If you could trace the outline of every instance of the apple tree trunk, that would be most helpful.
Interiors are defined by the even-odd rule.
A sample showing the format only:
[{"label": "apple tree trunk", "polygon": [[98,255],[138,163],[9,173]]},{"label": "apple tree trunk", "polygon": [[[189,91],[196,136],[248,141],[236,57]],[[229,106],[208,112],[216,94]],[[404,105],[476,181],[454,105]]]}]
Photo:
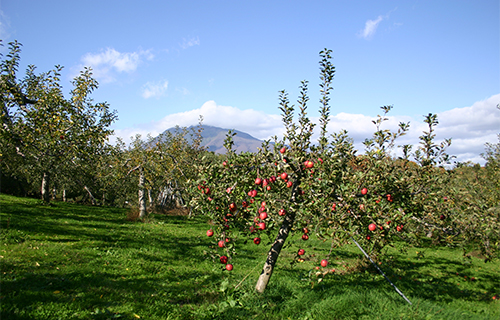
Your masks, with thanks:
[{"label": "apple tree trunk", "polygon": [[139,219],[143,219],[146,215],[146,205],[144,187],[145,179],[144,172],[142,167],[140,167],[139,170],[139,189],[138,193],[139,207]]},{"label": "apple tree trunk", "polygon": [[50,175],[48,172],[44,172],[42,176],[41,193],[41,197],[44,202],[50,202],[50,193],[49,189],[50,179]]},{"label": "apple tree trunk", "polygon": [[268,283],[270,279],[279,255],[284,244],[291,230],[294,223],[295,217],[295,213],[290,211],[286,216],[280,228],[277,236],[269,252],[261,274],[258,279],[256,286],[256,291],[260,293],[264,292]]},{"label": "apple tree trunk", "polygon": [[87,186],[84,186],[84,190],[87,191],[88,194],[91,200],[92,204],[92,205],[96,205],[97,200],[96,202],[96,200],[92,194],[90,190]]}]

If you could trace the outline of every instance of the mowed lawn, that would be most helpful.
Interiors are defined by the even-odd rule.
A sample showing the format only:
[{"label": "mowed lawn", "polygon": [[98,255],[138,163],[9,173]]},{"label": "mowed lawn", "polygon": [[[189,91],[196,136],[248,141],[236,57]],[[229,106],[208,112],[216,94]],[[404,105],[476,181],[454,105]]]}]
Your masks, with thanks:
[{"label": "mowed lawn", "polygon": [[[258,246],[244,236],[237,238],[238,250],[232,261],[235,270],[227,272],[217,258],[224,251],[216,246],[216,239],[206,237],[207,220],[200,217],[190,219],[186,216],[154,215],[145,223],[126,221],[127,209],[95,207],[56,202],[47,207],[35,199],[19,198],[0,194],[1,231],[0,242],[1,283],[0,294],[1,319],[500,319],[500,300],[492,298],[500,294],[500,264],[498,260],[486,263],[476,254],[466,259],[459,248],[409,248],[405,254],[391,249],[381,261],[380,266],[394,283],[411,301],[410,306],[379,273],[371,268],[361,268],[366,262],[359,250],[353,245],[333,250],[329,267],[315,269],[330,250],[330,244],[319,241],[313,236],[306,243],[297,236],[291,238],[280,256],[276,270],[264,295],[256,293],[254,287],[272,240],[264,235],[262,243]],[[305,262],[296,262],[296,252],[300,246],[306,250]]]}]

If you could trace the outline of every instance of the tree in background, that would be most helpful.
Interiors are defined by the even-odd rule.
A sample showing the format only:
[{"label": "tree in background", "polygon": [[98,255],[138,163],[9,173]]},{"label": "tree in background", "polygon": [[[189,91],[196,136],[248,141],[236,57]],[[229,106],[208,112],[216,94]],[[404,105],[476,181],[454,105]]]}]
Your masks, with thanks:
[{"label": "tree in background", "polygon": [[[91,70],[86,68],[72,81],[73,87],[68,100],[64,98],[60,81],[61,66],[56,66],[52,71],[36,74],[35,66],[28,66],[24,79],[18,79],[17,74],[20,58],[21,45],[17,42],[9,43],[10,51],[0,64],[1,124],[2,170],[11,175],[23,177],[32,184],[39,184],[42,199],[46,202],[50,201],[50,188],[56,183],[82,175],[85,170],[96,170],[93,166],[107,147],[107,139],[113,132],[108,128],[117,118],[116,113],[110,111],[107,103],[96,103],[89,97],[98,86],[97,80],[93,79]],[[87,186],[83,185],[86,190],[90,193]]]},{"label": "tree in background", "polygon": [[119,140],[122,147],[121,154],[122,164],[116,168],[122,172],[117,175],[121,181],[127,181],[124,185],[129,189],[125,192],[130,196],[137,191],[138,219],[146,217],[148,211],[169,209],[173,207],[186,206],[187,202],[185,198],[189,196],[186,187],[192,180],[196,180],[197,171],[191,165],[199,160],[204,150],[201,146],[202,133],[201,118],[199,128],[175,128],[174,132],[165,132],[155,138],[148,136],[145,142],[140,135],[135,136],[128,148]]}]

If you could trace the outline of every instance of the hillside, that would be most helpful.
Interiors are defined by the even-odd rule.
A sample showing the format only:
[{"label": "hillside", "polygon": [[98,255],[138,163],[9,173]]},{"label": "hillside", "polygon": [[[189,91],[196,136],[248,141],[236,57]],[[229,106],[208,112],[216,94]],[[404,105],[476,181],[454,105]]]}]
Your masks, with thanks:
[{"label": "hillside", "polygon": [[[204,146],[210,151],[221,154],[225,153],[224,142],[227,133],[230,129],[225,129],[218,127],[213,126],[203,125],[203,130],[202,135],[203,139],[202,144]],[[256,138],[244,132],[237,130],[233,131],[237,134],[233,138],[234,144],[234,148],[237,153],[244,152],[256,152],[258,147],[260,147],[263,141]],[[174,133],[178,128],[170,128],[163,133],[168,132]],[[189,129],[193,128],[192,125]]]}]

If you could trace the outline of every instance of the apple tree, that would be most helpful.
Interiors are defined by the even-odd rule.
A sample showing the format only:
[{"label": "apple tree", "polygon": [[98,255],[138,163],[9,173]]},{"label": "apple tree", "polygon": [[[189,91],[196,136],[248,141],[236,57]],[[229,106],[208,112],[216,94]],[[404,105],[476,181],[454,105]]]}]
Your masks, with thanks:
[{"label": "apple tree", "polygon": [[[327,137],[327,127],[329,120],[329,96],[335,69],[331,62],[330,50],[321,51],[320,72],[320,133],[318,143],[313,144],[311,139],[315,125],[307,115],[308,89],[306,80],[301,83],[298,102],[299,112],[297,122],[294,121],[295,106],[290,104],[286,91],[280,92],[280,109],[286,131],[281,141],[265,142],[257,154],[235,154],[232,150],[232,132],[226,139],[227,160],[210,166],[199,166],[200,178],[196,187],[199,195],[193,203],[198,212],[208,215],[215,224],[214,229],[220,247],[226,250],[220,261],[226,264],[235,253],[235,240],[240,236],[252,238],[255,243],[260,243],[261,234],[276,235],[256,286],[257,291],[263,292],[270,278],[283,245],[290,234],[299,233],[305,241],[313,234],[321,238],[330,239],[338,246],[348,243],[353,236],[360,237],[363,243],[370,246],[374,254],[378,253],[386,245],[412,234],[406,225],[413,222],[412,218],[421,219],[429,213],[418,210],[422,199],[416,199],[417,195],[430,192],[426,186],[431,175],[419,175],[422,166],[407,159],[394,159],[391,155],[396,139],[406,133],[410,124],[401,123],[397,132],[380,129],[391,106],[382,107],[384,114],[375,121],[377,128],[373,138],[365,141],[367,149],[366,155],[356,155],[352,141],[345,130]],[[430,160],[434,154],[428,153],[426,159]],[[407,153],[411,148],[405,146]]]},{"label": "apple tree", "polygon": [[137,202],[139,210],[139,219],[145,218],[148,212],[156,208],[162,210],[169,206],[178,206],[185,205],[184,197],[186,197],[185,186],[189,181],[194,179],[197,172],[193,170],[191,164],[196,162],[198,157],[203,150],[201,146],[201,132],[202,128],[200,119],[200,124],[198,128],[176,128],[175,132],[165,132],[155,138],[149,136],[145,142],[139,134],[134,138],[128,148],[119,139],[121,164],[115,163],[116,178],[122,182],[122,188],[128,189],[122,192],[129,195],[133,192],[137,192]]},{"label": "apple tree", "polygon": [[[60,81],[61,66],[57,66],[51,71],[37,74],[35,66],[28,66],[25,77],[18,80],[17,71],[20,59],[20,44],[13,41],[10,45],[10,53],[0,62],[1,116],[2,127],[0,130],[2,150],[7,156],[2,163],[2,169],[8,170],[11,175],[21,175],[34,184],[38,182],[43,200],[47,202],[50,200],[49,191],[55,176],[77,176],[86,165],[97,162],[101,153],[106,147],[107,138],[113,132],[108,128],[116,119],[116,113],[110,111],[107,103],[94,103],[90,96],[99,85],[93,77],[90,69],[85,69],[72,81],[73,87],[69,99],[64,98]],[[18,168],[17,163],[23,164]]]}]

